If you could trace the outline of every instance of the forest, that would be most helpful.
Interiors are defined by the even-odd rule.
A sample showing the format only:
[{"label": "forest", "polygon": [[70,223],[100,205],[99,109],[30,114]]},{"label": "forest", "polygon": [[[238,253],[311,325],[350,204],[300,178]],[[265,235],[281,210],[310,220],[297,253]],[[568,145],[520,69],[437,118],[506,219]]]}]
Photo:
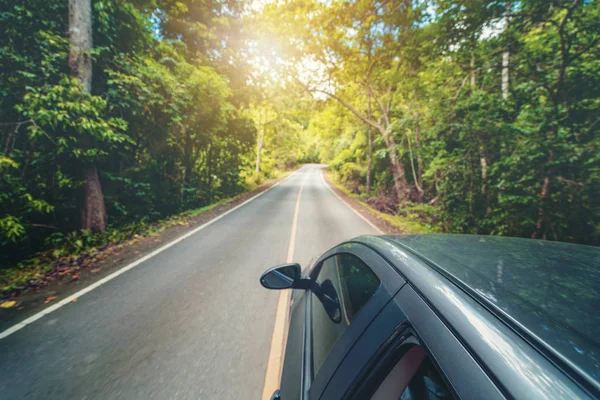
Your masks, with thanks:
[{"label": "forest", "polygon": [[307,161],[327,164],[332,179],[377,210],[427,226],[432,232],[504,235],[600,245],[600,0],[263,0],[0,0],[0,263],[4,269],[19,265],[43,251],[55,257],[119,240],[156,221],[236,196]]}]

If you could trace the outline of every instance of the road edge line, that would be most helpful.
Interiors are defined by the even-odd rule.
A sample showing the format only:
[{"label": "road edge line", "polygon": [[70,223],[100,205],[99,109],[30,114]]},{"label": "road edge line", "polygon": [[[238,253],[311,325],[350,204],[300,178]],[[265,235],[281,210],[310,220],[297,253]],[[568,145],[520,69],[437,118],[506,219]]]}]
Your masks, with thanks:
[{"label": "road edge line", "polygon": [[187,233],[186,233],[161,247],[99,280],[79,291],[31,316],[20,322],[8,328],[0,333],[0,340],[1,340],[22,329],[28,325],[72,302],[74,300],[86,294],[150,259],[162,252],[195,234],[200,231],[247,204],[266,193],[294,175],[300,170],[298,169],[283,179],[272,185],[266,189],[229,210]]},{"label": "road edge line", "polygon": [[384,234],[383,230],[382,230],[370,221],[358,211],[344,200],[344,199],[335,192],[327,182],[324,177],[324,169],[322,169],[321,172],[321,176],[322,180],[325,185],[334,195],[336,197],[357,215],[380,234]]},{"label": "road edge line", "polygon": [[[271,342],[263,386],[262,396],[262,400],[269,400],[275,390],[277,390],[280,382],[282,369],[282,361],[284,353],[284,344],[290,290],[282,290],[279,295],[275,317]],[[297,230],[299,212],[301,197],[306,178],[302,182],[299,190],[295,208],[286,262],[292,264],[294,255]]]}]

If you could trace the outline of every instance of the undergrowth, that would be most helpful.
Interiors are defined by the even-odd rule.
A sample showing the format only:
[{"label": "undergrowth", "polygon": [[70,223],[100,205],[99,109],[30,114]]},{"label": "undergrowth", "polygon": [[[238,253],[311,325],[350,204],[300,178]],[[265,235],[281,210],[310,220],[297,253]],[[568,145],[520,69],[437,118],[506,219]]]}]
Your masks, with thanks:
[{"label": "undergrowth", "polygon": [[367,203],[365,197],[353,192],[342,184],[333,174],[329,174],[330,180],[334,185],[348,196],[360,202],[362,206],[377,216],[385,220],[397,228],[402,232],[408,234],[412,233],[415,234],[438,233],[441,229],[432,216],[436,213],[432,206],[414,205],[410,204],[399,210],[394,214],[379,211]]},{"label": "undergrowth", "polygon": [[[90,259],[108,247],[116,245],[120,247],[133,243],[141,238],[155,235],[171,227],[178,225],[186,226],[190,219],[195,217],[218,206],[230,202],[241,195],[230,198],[226,198],[206,206],[186,211],[151,223],[143,222],[133,223],[118,227],[111,227],[105,232],[93,234],[85,230],[66,233],[58,232],[51,235],[47,240],[48,250],[43,251],[12,266],[5,267],[0,269],[0,298],[6,298],[13,294],[20,292],[30,287],[36,287],[44,280],[47,275],[57,268],[60,260],[62,264],[81,264],[82,259]],[[272,172],[268,180],[264,175],[246,181],[246,193],[255,190],[270,181],[281,179],[288,175],[293,169]]]},{"label": "undergrowth", "polygon": [[39,253],[32,257],[24,260],[12,267],[0,269],[0,296],[4,297],[20,289],[24,289],[28,286],[35,286],[57,265],[57,260],[64,259],[75,262],[79,259],[89,257],[111,245],[123,245],[127,242],[134,241],[142,237],[151,236],[177,225],[185,226],[190,219],[219,205],[229,202],[233,198],[227,198],[207,206],[183,212],[152,223],[143,222],[130,224],[116,228],[110,228],[105,232],[92,234],[88,231],[83,230],[67,233],[55,233],[48,238],[50,249]]}]

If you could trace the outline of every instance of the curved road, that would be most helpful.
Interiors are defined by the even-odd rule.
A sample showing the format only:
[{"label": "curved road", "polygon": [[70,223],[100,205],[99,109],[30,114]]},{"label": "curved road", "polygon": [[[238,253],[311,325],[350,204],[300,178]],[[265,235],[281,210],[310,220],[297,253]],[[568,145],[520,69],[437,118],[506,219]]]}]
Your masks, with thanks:
[{"label": "curved road", "polygon": [[261,288],[258,282],[259,275],[268,267],[285,262],[288,254],[294,217],[298,205],[293,258],[304,267],[329,248],[342,241],[363,234],[376,234],[375,230],[360,218],[333,194],[323,180],[320,166],[308,164],[270,190],[182,241],[65,306],[47,315],[0,341],[0,398],[8,399],[260,399],[263,389],[279,293]]}]

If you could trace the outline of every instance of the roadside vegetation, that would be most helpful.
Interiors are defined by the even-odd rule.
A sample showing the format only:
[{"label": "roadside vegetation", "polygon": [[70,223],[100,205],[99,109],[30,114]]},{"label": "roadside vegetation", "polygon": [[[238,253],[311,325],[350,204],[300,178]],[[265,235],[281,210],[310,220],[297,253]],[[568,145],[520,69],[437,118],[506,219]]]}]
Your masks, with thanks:
[{"label": "roadside vegetation", "polygon": [[17,287],[44,273],[58,258],[71,257],[165,227],[189,214],[252,189],[301,162],[327,162],[334,178],[346,191],[409,232],[449,232],[506,235],[600,245],[600,2],[596,0],[507,1],[489,0],[332,1],[286,0],[277,2],[164,0],[0,0],[0,290]]},{"label": "roadside vegetation", "polygon": [[271,21],[271,41],[275,39],[290,61],[279,68],[281,75],[296,76],[295,83],[317,100],[306,131],[310,156],[329,164],[338,180],[378,211],[401,216],[416,215],[444,232],[504,235],[600,245],[600,1],[573,0],[500,1],[496,0],[376,1],[367,0],[325,2],[300,0],[267,3],[260,18]]},{"label": "roadside vegetation", "polygon": [[[78,280],[82,269],[90,269],[92,273],[100,272],[104,266],[100,263],[109,257],[114,256],[145,239],[150,239],[154,242],[153,247],[157,247],[165,243],[161,240],[161,233],[171,228],[178,227],[194,227],[198,222],[196,218],[219,206],[242,201],[243,195],[222,199],[209,205],[170,216],[150,223],[142,222],[131,223],[118,227],[110,227],[106,231],[93,234],[86,230],[75,231],[64,235],[56,235],[54,243],[48,250],[38,252],[33,256],[19,262],[15,267],[0,269],[0,297],[12,297],[30,289],[42,287],[57,281]],[[248,196],[257,191],[261,191],[277,179],[285,177],[290,171],[277,172],[277,178],[266,181],[263,185],[256,185],[249,189]],[[215,216],[202,219],[203,224]],[[140,251],[134,250],[138,256]]]},{"label": "roadside vegetation", "polygon": [[81,266],[97,260],[98,256],[110,247],[121,248],[126,245],[132,245],[139,237],[154,236],[168,228],[178,225],[186,225],[188,220],[199,214],[226,202],[228,200],[223,200],[208,206],[184,212],[149,224],[142,222],[129,224],[116,228],[110,228],[104,232],[92,234],[86,230],[71,232],[65,235],[55,235],[53,244],[48,251],[39,252],[33,257],[23,260],[15,268],[7,268],[0,270],[0,293],[7,294],[13,294],[45,283],[48,278],[52,280],[66,275],[73,279],[79,278],[77,272]]},{"label": "roadside vegetation", "polygon": [[347,196],[355,200],[374,217],[384,220],[392,227],[393,231],[387,232],[383,228],[385,234],[400,233],[423,234],[441,233],[441,227],[433,221],[425,219],[422,213],[415,212],[414,208],[419,208],[414,206],[410,208],[404,208],[401,212],[381,211],[377,208],[378,204],[373,205],[374,199],[351,191],[348,187],[341,182],[339,176],[329,173],[328,177],[331,183],[339,190]]}]

